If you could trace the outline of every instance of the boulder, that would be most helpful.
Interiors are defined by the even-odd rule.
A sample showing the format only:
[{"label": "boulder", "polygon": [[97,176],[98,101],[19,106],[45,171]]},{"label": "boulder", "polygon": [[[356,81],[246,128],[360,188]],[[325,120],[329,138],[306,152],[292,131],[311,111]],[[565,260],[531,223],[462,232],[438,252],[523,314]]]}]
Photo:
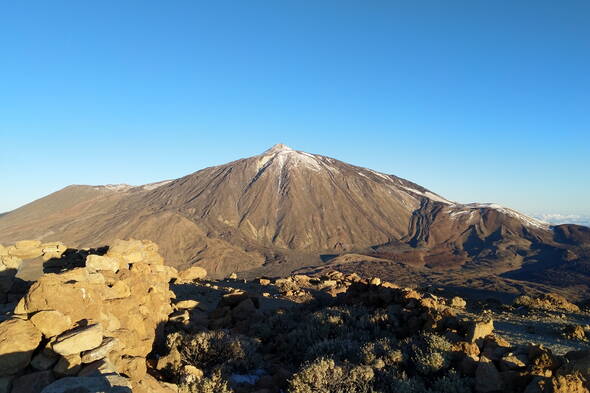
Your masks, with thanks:
[{"label": "boulder", "polygon": [[0,259],[1,265],[6,269],[18,269],[22,263],[22,259],[18,257],[9,255],[10,256],[1,256]]},{"label": "boulder", "polygon": [[471,342],[475,342],[483,338],[492,333],[494,328],[493,321],[492,319],[485,321],[472,321],[468,322],[467,327],[467,337],[466,335],[467,340]]},{"label": "boulder", "polygon": [[562,337],[563,337],[570,340],[583,341],[587,341],[586,333],[584,327],[580,325],[569,325],[564,327],[561,333]]},{"label": "boulder", "polygon": [[163,264],[163,258],[158,253],[158,245],[148,240],[139,241],[141,240],[129,239],[131,240],[115,240],[110,246],[106,255],[107,256],[117,258],[123,264],[132,264],[140,262],[148,264],[161,265]]},{"label": "boulder", "polygon": [[57,337],[56,341],[53,343],[52,348],[55,352],[63,356],[71,355],[96,348],[101,345],[103,338],[103,327],[99,324],[92,324],[94,325],[76,328],[66,332]]},{"label": "boulder", "polygon": [[93,255],[89,255],[86,260],[86,267],[92,270],[99,271],[111,271],[116,273],[120,267],[120,263],[118,259],[105,256]]},{"label": "boulder", "polygon": [[451,307],[456,308],[462,309],[466,307],[467,303],[465,300],[460,297],[456,296],[451,299],[450,304]]},{"label": "boulder", "polygon": [[522,306],[534,309],[540,309],[552,311],[556,311],[560,310],[570,312],[579,312],[580,310],[578,306],[570,302],[563,296],[553,293],[546,293],[533,297],[525,296],[520,296],[515,299],[513,303],[516,307]]},{"label": "boulder", "polygon": [[14,310],[16,314],[29,314],[46,310],[55,310],[70,317],[73,322],[85,319],[99,320],[102,307],[102,293],[104,289],[104,276],[102,284],[85,269],[79,268],[60,274],[46,274],[39,278],[31,287],[28,292],[21,300]]},{"label": "boulder", "polygon": [[47,261],[48,260],[54,258],[60,258],[64,254],[68,247],[61,242],[48,242],[50,243],[45,243],[41,245],[43,256],[43,260]]},{"label": "boulder", "polygon": [[41,241],[36,240],[25,240],[16,242],[14,246],[8,247],[8,254],[23,259],[29,259],[36,258],[42,255]]},{"label": "boulder", "polygon": [[15,374],[26,367],[30,363],[32,355],[34,351],[40,343],[42,336],[40,331],[29,321],[17,318],[13,318],[0,323],[0,376],[3,376]]},{"label": "boulder", "polygon": [[207,275],[207,271],[203,268],[199,266],[193,266],[185,270],[179,272],[178,275],[179,278],[184,281],[191,281],[204,279]]},{"label": "boulder", "polygon": [[48,310],[44,311],[40,311],[34,314],[30,319],[37,329],[47,338],[56,336],[62,333],[72,327],[72,322],[70,317],[61,313],[61,312],[54,310]]},{"label": "boulder", "polygon": [[559,375],[552,377],[550,383],[553,393],[589,393],[590,391],[585,385],[585,381],[581,378],[579,374],[568,374],[566,375]]}]

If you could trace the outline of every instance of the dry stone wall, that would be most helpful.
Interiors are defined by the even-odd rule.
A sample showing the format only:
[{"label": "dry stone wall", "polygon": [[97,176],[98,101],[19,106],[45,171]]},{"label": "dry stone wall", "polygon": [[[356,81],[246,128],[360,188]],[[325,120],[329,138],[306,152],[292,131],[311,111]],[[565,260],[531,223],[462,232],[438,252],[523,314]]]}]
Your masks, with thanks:
[{"label": "dry stone wall", "polygon": [[[171,299],[174,295],[169,288],[169,282],[178,275],[176,269],[164,265],[156,244],[149,241],[119,240],[113,243],[104,255],[90,254],[85,261],[85,265],[58,273],[46,273],[36,281],[16,306],[10,318],[0,323],[0,392],[84,392],[92,386],[109,385],[112,392],[131,391],[132,386],[139,386],[132,391],[139,391],[151,377],[146,374],[146,356],[151,352],[156,336],[172,312]],[[42,244],[36,241],[18,242],[15,246],[0,248],[3,265],[12,258],[27,258],[47,255],[47,259],[59,257],[66,248],[60,243]]]}]

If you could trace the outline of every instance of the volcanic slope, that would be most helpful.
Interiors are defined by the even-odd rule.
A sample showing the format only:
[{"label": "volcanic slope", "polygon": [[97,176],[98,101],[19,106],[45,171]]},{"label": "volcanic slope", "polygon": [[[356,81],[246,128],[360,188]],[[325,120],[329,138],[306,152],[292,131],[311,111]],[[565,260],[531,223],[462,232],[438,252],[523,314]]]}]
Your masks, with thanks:
[{"label": "volcanic slope", "polygon": [[70,186],[0,217],[0,243],[9,243],[25,238],[34,238],[45,241],[59,240],[75,247],[91,247],[110,243],[113,239],[133,237],[152,240],[158,243],[168,263],[180,267],[196,264],[206,267],[213,275],[221,276],[234,271],[247,275],[260,274],[283,275],[304,267],[319,268],[337,260],[330,258],[351,254],[387,260],[409,271],[419,272],[419,276],[433,272],[460,272],[464,278],[482,272],[497,275],[506,275],[519,280],[538,277],[540,271],[568,268],[575,262],[574,279],[568,274],[568,282],[583,282],[590,240],[582,227],[564,226],[559,230],[507,208],[491,204],[457,204],[405,179],[348,164],[328,157],[297,151],[283,145],[276,145],[260,155],[205,169],[175,180],[134,187],[126,185],[89,186]]}]

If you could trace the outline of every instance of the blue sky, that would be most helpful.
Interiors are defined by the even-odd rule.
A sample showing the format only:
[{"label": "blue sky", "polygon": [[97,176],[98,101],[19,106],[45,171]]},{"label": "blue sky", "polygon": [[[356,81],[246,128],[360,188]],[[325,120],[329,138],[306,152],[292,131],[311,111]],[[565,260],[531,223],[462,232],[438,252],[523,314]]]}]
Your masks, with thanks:
[{"label": "blue sky", "polygon": [[527,1],[255,1],[54,1],[3,2],[0,6],[0,166],[3,188],[0,194],[0,211],[9,210],[70,184],[143,183],[178,177],[202,168],[259,153],[279,141],[299,150],[331,156],[351,163],[404,177],[458,202],[495,202],[530,213],[590,214],[590,2],[585,0],[560,2],[543,0]]}]

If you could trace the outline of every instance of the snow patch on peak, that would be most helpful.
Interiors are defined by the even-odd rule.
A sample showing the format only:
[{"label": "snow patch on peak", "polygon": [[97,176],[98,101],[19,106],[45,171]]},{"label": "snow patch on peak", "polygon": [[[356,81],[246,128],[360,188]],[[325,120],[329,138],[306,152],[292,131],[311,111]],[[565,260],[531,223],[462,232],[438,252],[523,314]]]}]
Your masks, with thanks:
[{"label": "snow patch on peak", "polygon": [[280,144],[276,144],[269,149],[264,152],[263,155],[273,154],[277,153],[286,152],[290,152],[294,151],[293,149],[283,144],[278,143]]},{"label": "snow patch on peak", "polygon": [[373,170],[369,170],[370,172],[379,177],[385,180],[391,181],[391,177],[387,175]]},{"label": "snow patch on peak", "polygon": [[94,186],[94,189],[100,190],[119,191],[126,191],[132,188],[133,188],[133,186],[126,184],[106,184],[108,185],[104,185]]},{"label": "snow patch on peak", "polygon": [[145,190],[153,190],[159,187],[169,183],[173,181],[171,180],[165,180],[167,181],[163,181],[152,183],[147,184],[140,186],[140,187]]},{"label": "snow patch on peak", "polygon": [[[457,205],[457,209],[468,210],[472,210],[487,208],[496,210],[502,213],[516,218],[524,224],[528,226],[543,229],[549,229],[550,225],[547,223],[533,218],[520,213],[514,210],[500,205],[495,203],[473,203],[469,204]],[[450,217],[454,217],[460,213],[452,213]]]},{"label": "snow patch on peak", "polygon": [[454,205],[454,203],[444,198],[429,191],[423,192],[420,191],[410,187],[404,186],[400,186],[403,188],[415,194],[417,194],[437,202],[443,203],[449,205]]},{"label": "snow patch on peak", "polygon": [[260,157],[257,163],[257,169],[259,170],[264,167],[270,160],[274,161],[271,165],[277,164],[281,170],[286,165],[296,167],[300,165],[304,166],[315,171],[318,171],[322,169],[321,163],[318,156],[304,152],[294,150],[287,146],[282,144],[277,144],[259,156]]}]

